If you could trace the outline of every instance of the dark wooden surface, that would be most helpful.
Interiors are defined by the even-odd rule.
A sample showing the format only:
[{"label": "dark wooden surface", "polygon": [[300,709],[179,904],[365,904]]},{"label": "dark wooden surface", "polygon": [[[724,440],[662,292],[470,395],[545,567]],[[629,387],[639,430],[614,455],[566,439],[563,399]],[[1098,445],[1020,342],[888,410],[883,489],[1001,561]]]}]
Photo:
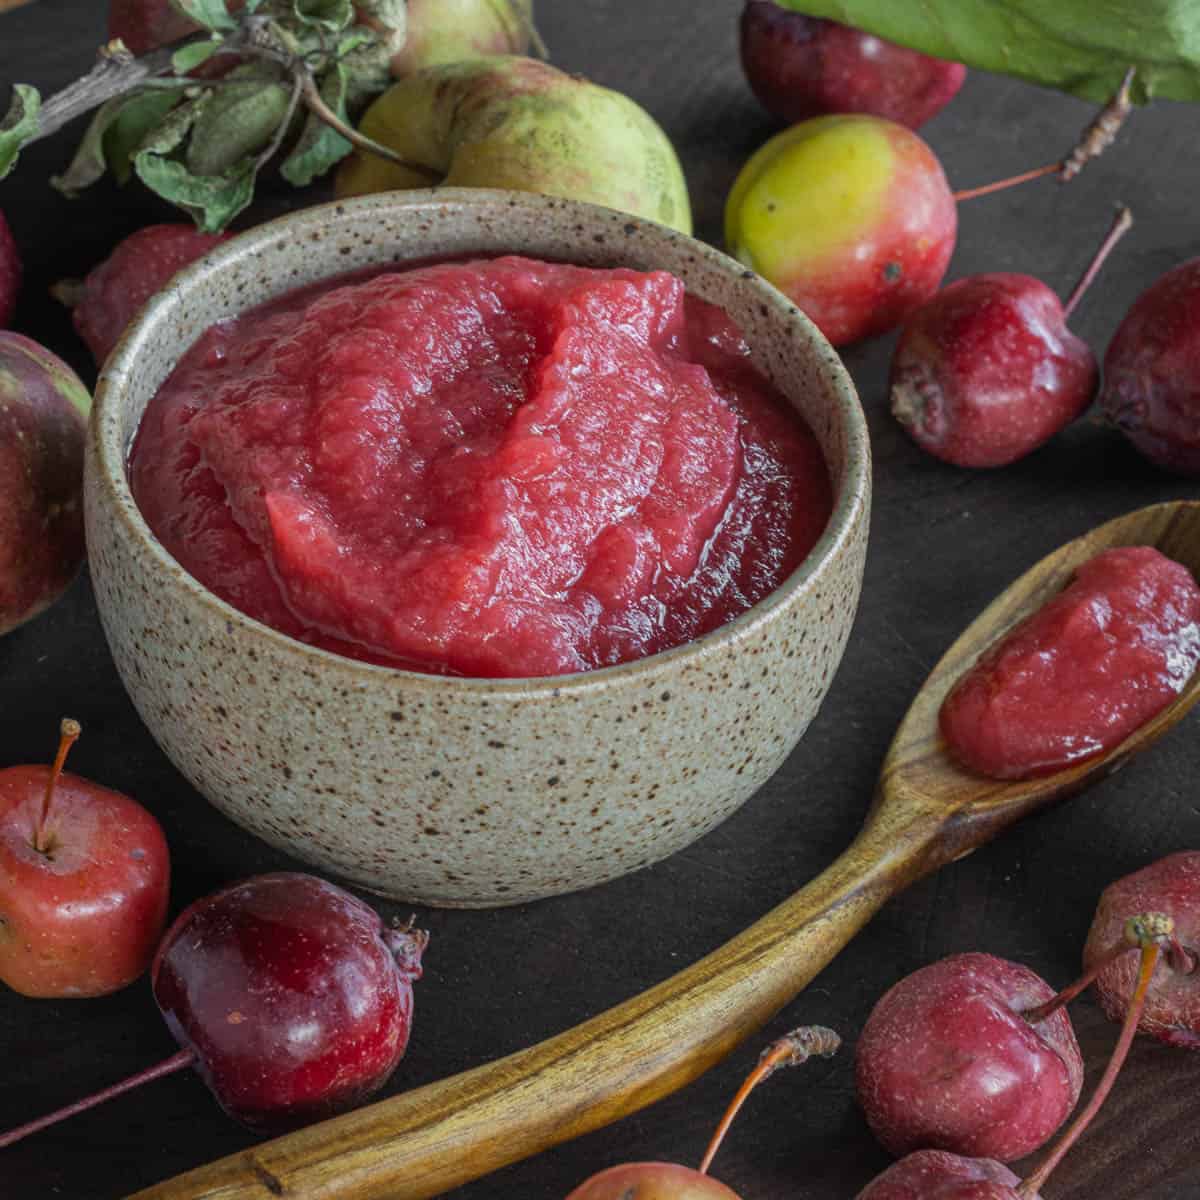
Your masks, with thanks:
[{"label": "dark wooden surface", "polygon": [[[926,672],[961,628],[1009,581],[1055,545],[1140,504],[1200,494],[1196,484],[1155,474],[1111,432],[1086,420],[1025,461],[1002,471],[969,474],[925,459],[894,425],[883,404],[890,337],[847,353],[871,426],[876,460],[873,541],[857,628],[823,711],[784,768],[740,813],[696,845],[663,864],[592,892],[494,913],[419,912],[433,934],[410,1053],[390,1085],[396,1091],[490,1059],[561,1030],[668,975],[731,936],[807,880],[848,842],[865,809],[889,738]],[[1060,984],[1073,975],[1097,895],[1108,881],[1167,852],[1200,845],[1199,748],[1194,717],[1135,765],[1068,804],[1029,822],[895,901],[767,1032],[818,1021],[839,1028],[851,1045],[874,1000],[900,975],[949,952],[981,949],[1021,960]],[[1168,267],[1200,252],[1195,210],[1200,174],[1195,109],[1162,105],[1136,115],[1116,148],[1067,189],[1047,182],[964,206],[951,278],[983,270],[1031,271],[1065,293],[1108,225],[1114,201],[1130,203],[1138,222],[1073,324],[1100,352],[1135,295]],[[174,853],[173,911],[229,879],[290,864],[214,813],[177,775],[143,729],[114,675],[85,577],[43,618],[0,640],[0,764],[47,758],[61,714],[77,715],[86,729],[72,768],[139,797],[164,822]],[[659,118],[679,149],[691,186],[699,237],[719,243],[723,200],[740,164],[774,129],[745,88],[737,61],[735,0],[593,0],[587,3],[541,2],[541,24],[557,64],[629,93]],[[109,1200],[252,1141],[221,1113],[194,1074],[171,1078],[0,1154],[0,1195],[6,1200]],[[746,1200],[850,1198],[886,1162],[853,1103],[851,1052],[778,1077],[750,1102],[714,1170]],[[1105,1115],[1047,1189],[1048,1200],[1183,1200],[1200,1196],[1200,1057],[1139,1043]],[[35,1002],[0,993],[0,1129],[52,1108],[169,1054],[174,1048],[143,981],[112,998],[82,1003]],[[46,287],[95,263],[118,238],[164,213],[144,192],[102,189],[70,204],[45,185],[73,145],[66,134],[32,148],[0,193],[29,270],[17,324],[88,372],[87,358]],[[750,1045],[684,1092],[612,1127],[457,1191],[455,1200],[558,1199],[591,1172],[621,1160],[662,1158],[695,1163],[727,1097],[758,1055]],[[1083,104],[1006,79],[973,75],[956,101],[923,131],[959,188],[1057,158],[1091,114]],[[0,85],[22,79],[52,91],[84,71],[103,30],[100,0],[43,0],[0,18]],[[1075,1017],[1094,1080],[1115,1034],[1088,999]],[[252,218],[308,202],[312,193],[268,196]]]}]

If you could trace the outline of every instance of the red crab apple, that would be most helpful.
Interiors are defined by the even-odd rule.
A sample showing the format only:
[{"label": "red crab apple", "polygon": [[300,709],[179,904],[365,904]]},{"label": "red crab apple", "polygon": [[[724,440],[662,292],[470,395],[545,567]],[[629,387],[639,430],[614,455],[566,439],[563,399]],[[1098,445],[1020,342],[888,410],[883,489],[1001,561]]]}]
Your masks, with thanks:
[{"label": "red crab apple", "polygon": [[940,111],[960,89],[967,71],[962,64],[937,59],[836,22],[786,10],[772,0],[747,0],[740,22],[740,52],[745,75],[759,101],[777,118],[792,123],[827,113],[867,113],[893,120],[915,129]]},{"label": "red crab apple", "polygon": [[[1138,1026],[1139,1030],[1173,1046],[1200,1051],[1200,851],[1183,851],[1164,858],[1111,884],[1102,894],[1084,950],[1084,966],[1089,969],[1110,956],[1110,947],[1120,946],[1126,913],[1154,910],[1173,918],[1176,945],[1158,968]],[[1120,1020],[1125,1015],[1137,976],[1137,962],[1128,954],[1112,959],[1100,971],[1095,983],[1103,1009],[1113,1020]]]},{"label": "red crab apple", "polygon": [[13,989],[29,997],[87,997],[107,994],[132,983],[148,966],[163,927],[169,891],[169,857],[165,838],[155,818],[129,797],[61,770],[68,750],[79,735],[80,725],[69,719],[63,722],[59,751],[53,766],[13,766],[0,771],[0,978]]},{"label": "red crab apple", "polygon": [[[1105,1101],[1127,1057],[1141,1010],[1164,942],[1169,942],[1172,931],[1171,921],[1162,913],[1149,913],[1132,917],[1125,925],[1125,940],[1113,951],[1123,959],[1132,945],[1140,949],[1137,983],[1120,1034],[1102,1078],[1090,1098],[1060,1138],[1023,1181],[1001,1164],[989,1158],[968,1157],[937,1150],[921,1149],[910,1154],[879,1175],[860,1192],[856,1200],[1037,1200],[1048,1178],[1090,1124]],[[1053,999],[1050,1005],[1060,1005],[1077,990],[1073,988]]]},{"label": "red crab apple", "polygon": [[0,1148],[164,1074],[194,1066],[229,1116],[258,1131],[280,1131],[357,1106],[387,1081],[406,1050],[412,1019],[412,982],[419,978],[427,934],[410,928],[385,928],[377,912],[340,888],[311,875],[283,872],[252,877],[195,902],[176,919],[164,936],[150,968],[154,996],[170,1030],[184,1049],[161,1063],[96,1094],[0,1136]]},{"label": "red crab apple", "polygon": [[1141,294],[1122,321],[1108,347],[1104,361],[1104,381],[1099,401],[1101,409],[1143,456],[1167,470],[1190,476],[1200,475],[1200,258],[1194,258],[1167,272]]},{"label": "red crab apple", "polygon": [[883,1145],[895,1155],[931,1148],[1007,1161],[1022,1157],[1041,1146],[1063,1122],[1079,1098],[1083,1076],[1082,1057],[1066,1011],[1058,1011],[1036,1024],[1026,1019],[1025,1012],[1054,998],[1054,990],[1027,967],[986,954],[969,953],[952,956],[920,969],[898,982],[880,999],[867,1020],[856,1050],[856,1087],[867,1121]]},{"label": "red crab apple", "polygon": [[98,366],[102,365],[132,319],[149,298],[163,289],[174,275],[201,257],[229,236],[201,233],[188,223],[164,223],[144,227],[119,242],[105,260],[93,268],[80,285],[73,284],[63,287],[64,294],[70,293],[76,330],[88,346]]},{"label": "red crab apple", "polygon": [[1064,305],[1050,288],[1032,275],[988,272],[952,282],[914,312],[906,322],[892,359],[890,379],[892,413],[917,444],[939,459],[959,466],[981,468],[1007,465],[1036,449],[1090,406],[1099,381],[1098,366],[1090,347],[1065,324],[1116,242],[1132,224],[1129,209],[1122,209],[1088,268]]},{"label": "red crab apple", "polygon": [[729,196],[725,212],[725,240],[729,252],[784,292],[836,347],[881,333],[901,322],[937,291],[954,249],[958,210],[941,165],[931,149],[907,127],[878,117],[863,115],[822,116],[800,123],[772,138],[746,162]]},{"label": "red crab apple", "polygon": [[74,578],[85,555],[81,496],[86,421],[91,407],[91,395],[71,369],[47,349],[16,333],[0,331],[0,636],[35,617],[58,598]]}]

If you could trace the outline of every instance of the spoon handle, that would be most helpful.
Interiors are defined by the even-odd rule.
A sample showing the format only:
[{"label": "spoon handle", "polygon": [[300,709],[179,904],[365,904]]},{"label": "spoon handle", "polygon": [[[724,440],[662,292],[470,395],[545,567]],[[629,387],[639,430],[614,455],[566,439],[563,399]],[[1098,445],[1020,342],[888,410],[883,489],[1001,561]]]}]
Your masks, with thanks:
[{"label": "spoon handle", "polygon": [[890,897],[944,860],[939,850],[940,816],[916,805],[901,813],[884,804],[852,845],[824,872],[739,935],[684,971],[577,1027],[507,1057],[293,1133],[138,1192],[131,1200],[266,1200],[273,1195],[306,1200],[423,1200],[634,1112],[691,1081],[765,1023],[813,979]]}]

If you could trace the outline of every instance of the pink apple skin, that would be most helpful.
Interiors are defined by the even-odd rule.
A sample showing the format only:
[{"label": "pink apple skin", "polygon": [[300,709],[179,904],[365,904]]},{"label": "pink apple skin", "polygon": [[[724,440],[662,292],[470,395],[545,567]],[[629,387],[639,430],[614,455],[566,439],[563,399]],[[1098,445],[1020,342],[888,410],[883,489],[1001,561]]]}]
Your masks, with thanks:
[{"label": "pink apple skin", "polygon": [[906,322],[892,360],[890,380],[892,412],[918,445],[941,460],[963,467],[997,467],[1012,463],[1035,449],[1087,410],[1099,382],[1098,365],[1089,346],[1067,329],[1061,300],[1047,285],[1029,275],[994,273],[973,276],[953,282],[918,309]]},{"label": "pink apple skin", "polygon": [[737,1194],[714,1178],[691,1168],[672,1163],[644,1162],[619,1165],[594,1175],[570,1193],[566,1200],[740,1200]]},{"label": "pink apple skin", "polygon": [[884,333],[903,322],[938,291],[953,252],[957,230],[957,206],[938,157],[920,137],[903,125],[866,114],[820,116],[793,126],[770,139],[743,167],[726,202],[725,237],[727,251],[785,293],[836,347]]},{"label": "pink apple skin", "polygon": [[[1110,885],[1103,893],[1084,949],[1085,969],[1123,940],[1124,925],[1130,916],[1158,911],[1174,918],[1176,939],[1188,950],[1196,969],[1177,972],[1161,960],[1156,969],[1137,1029],[1175,1047],[1200,1051],[1200,851],[1183,851],[1164,858]],[[1123,1021],[1140,966],[1137,952],[1130,952],[1100,972],[1095,984],[1102,1006],[1112,1021]]]},{"label": "pink apple skin", "polygon": [[792,123],[826,113],[867,113],[891,119],[915,129],[940,111],[958,92],[967,74],[964,65],[931,57],[835,22],[784,9],[771,0],[747,0],[740,23],[740,49],[743,68],[750,86],[764,107],[783,122]]},{"label": "pink apple skin", "polygon": [[377,913],[347,892],[312,875],[277,873],[250,878],[194,903],[177,918],[164,937],[150,971],[155,999],[175,1039],[197,1055],[196,1068],[230,1116],[255,1129],[277,1131],[316,1120],[359,1104],[387,1081],[406,1049],[412,1018],[412,982],[419,977],[426,936],[418,931],[385,929]]},{"label": "pink apple skin", "polygon": [[1054,991],[1029,968],[990,955],[971,953],[952,956],[912,973],[891,988],[873,1008],[856,1049],[856,1087],[868,1123],[882,1144],[897,1157],[918,1149],[938,1149],[1010,1162],[1034,1151],[1048,1140],[1077,1103],[1084,1075],[1081,1054],[1065,1009],[1034,1026],[1021,1013],[1052,998]]},{"label": "pink apple skin", "polygon": [[1183,475],[1200,476],[1200,258],[1192,259],[1166,273],[1140,295],[1118,328],[1106,352],[1100,406],[1140,453],[1160,467]]},{"label": "pink apple skin", "polygon": [[[1001,1163],[985,1158],[969,1158],[934,1150],[922,1150],[911,1154],[891,1166],[860,1192],[856,1200],[1018,1200],[1017,1186],[1021,1180]],[[1041,1200],[1036,1194],[1028,1200]]]},{"label": "pink apple skin", "polygon": [[99,996],[118,990],[139,977],[151,961],[164,923],[169,892],[169,857],[165,837],[155,818],[128,796],[64,772],[56,786],[45,828],[49,838],[45,853],[33,845],[51,768],[44,766],[15,766],[0,771],[0,980],[29,997],[62,998]]},{"label": "pink apple skin", "polygon": [[22,264],[15,241],[2,211],[0,211],[0,329],[7,327],[15,312],[17,299],[22,277]]}]

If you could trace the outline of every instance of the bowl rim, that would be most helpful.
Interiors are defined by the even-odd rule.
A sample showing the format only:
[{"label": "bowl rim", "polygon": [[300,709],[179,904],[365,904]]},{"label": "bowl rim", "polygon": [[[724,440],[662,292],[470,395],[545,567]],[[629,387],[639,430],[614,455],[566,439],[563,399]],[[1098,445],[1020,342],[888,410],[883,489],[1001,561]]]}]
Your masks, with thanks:
[{"label": "bowl rim", "polygon": [[[96,388],[88,434],[99,479],[125,532],[193,600],[224,621],[321,670],[335,670],[365,685],[402,680],[406,688],[438,693],[448,688],[516,700],[549,694],[579,696],[631,681],[654,682],[688,661],[721,654],[754,636],[817,578],[844,549],[869,511],[871,453],[866,418],[853,383],[840,357],[808,317],[789,298],[743,264],[707,243],[651,220],[589,203],[540,194],[494,189],[445,187],[366,195],[305,207],[253,227],[218,245],[179,273],[136,314],[101,368]],[[241,259],[254,257],[262,246],[285,232],[292,238],[380,208],[393,214],[445,206],[447,202],[471,209],[563,209],[582,221],[633,224],[661,239],[686,242],[688,251],[725,274],[736,274],[782,322],[789,336],[807,339],[826,367],[846,441],[846,466],[825,529],[802,563],[777,587],[743,613],[700,637],[634,660],[571,674],[491,678],[430,673],[362,661],[305,643],[254,619],[213,593],[169,554],[150,529],[133,497],[126,468],[126,451],[116,409],[119,393],[128,385],[133,365],[159,324],[183,304],[182,296]]]}]

